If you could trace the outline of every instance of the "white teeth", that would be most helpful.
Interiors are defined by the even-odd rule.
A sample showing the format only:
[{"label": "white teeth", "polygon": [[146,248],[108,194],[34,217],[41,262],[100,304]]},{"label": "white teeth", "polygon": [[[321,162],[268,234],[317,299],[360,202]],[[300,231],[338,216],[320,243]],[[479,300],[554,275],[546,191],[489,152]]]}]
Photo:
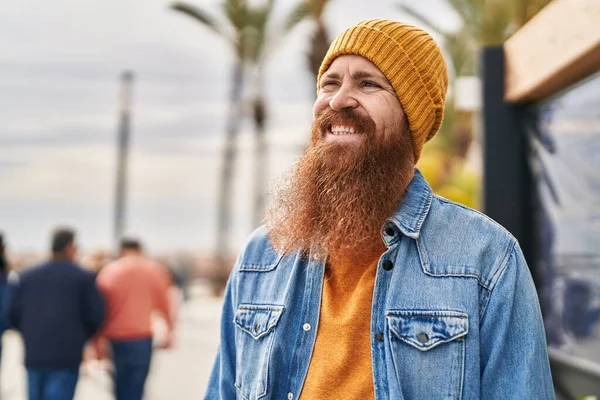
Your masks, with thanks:
[{"label": "white teeth", "polygon": [[332,125],[331,129],[331,133],[335,135],[340,135],[353,134],[356,132],[355,131],[354,127],[350,126],[338,125]]}]

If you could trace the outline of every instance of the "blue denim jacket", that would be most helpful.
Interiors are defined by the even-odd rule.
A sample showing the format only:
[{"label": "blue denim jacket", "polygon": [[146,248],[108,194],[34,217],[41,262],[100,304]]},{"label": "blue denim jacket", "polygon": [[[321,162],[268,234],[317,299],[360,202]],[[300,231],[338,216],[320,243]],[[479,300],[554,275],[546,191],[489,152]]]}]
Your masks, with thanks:
[{"label": "blue denim jacket", "polygon": [[[416,171],[403,202],[382,229],[382,238],[387,248],[379,260],[372,304],[371,330],[372,372],[376,400],[487,399],[554,399],[543,325],[536,290],[517,241],[503,228],[482,214],[434,195],[420,172]],[[317,334],[324,272],[324,255],[316,253],[283,255],[271,248],[266,230],[260,227],[251,237],[239,256],[227,286],[222,316],[220,344],[205,399],[297,399],[303,387]]]}]

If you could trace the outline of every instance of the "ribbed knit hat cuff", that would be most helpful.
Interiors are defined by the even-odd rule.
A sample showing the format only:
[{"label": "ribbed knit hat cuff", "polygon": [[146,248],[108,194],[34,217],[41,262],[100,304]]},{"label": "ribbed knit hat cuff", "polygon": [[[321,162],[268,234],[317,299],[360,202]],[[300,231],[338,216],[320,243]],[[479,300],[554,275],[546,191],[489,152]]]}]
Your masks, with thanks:
[{"label": "ribbed knit hat cuff", "polygon": [[[317,91],[322,76],[338,56],[350,54],[362,56],[376,65],[386,77],[395,90],[409,123],[409,127],[412,135],[416,161],[419,157],[424,143],[435,136],[439,128],[444,107],[435,104],[420,74],[400,43],[386,33],[376,28],[365,26],[356,26],[347,30],[337,38],[331,46],[321,66],[317,82]],[[409,67],[397,68],[397,58],[388,55],[395,48],[401,51],[403,62]],[[378,40],[368,47],[364,45],[371,42],[371,35],[380,35],[385,36],[385,40]]]}]

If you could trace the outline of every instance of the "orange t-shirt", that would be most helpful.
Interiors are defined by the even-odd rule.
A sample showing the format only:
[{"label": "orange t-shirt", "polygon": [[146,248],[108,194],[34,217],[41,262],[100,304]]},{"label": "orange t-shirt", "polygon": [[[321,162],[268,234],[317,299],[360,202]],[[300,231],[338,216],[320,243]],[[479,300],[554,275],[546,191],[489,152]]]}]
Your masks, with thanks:
[{"label": "orange t-shirt", "polygon": [[323,288],[322,299],[319,322],[315,345],[305,383],[300,396],[301,400],[327,399],[362,400],[374,399],[374,389],[370,340],[372,300],[378,257],[367,265],[355,265],[349,260],[338,260],[327,267]]},{"label": "orange t-shirt", "polygon": [[156,310],[162,314],[170,328],[172,328],[172,316],[170,311],[169,292],[172,281],[165,268],[161,265],[142,256],[126,256],[107,265],[98,273],[97,284],[104,296],[107,304],[107,319],[99,335],[113,340],[123,340],[144,338],[152,336],[151,319],[152,312]]}]

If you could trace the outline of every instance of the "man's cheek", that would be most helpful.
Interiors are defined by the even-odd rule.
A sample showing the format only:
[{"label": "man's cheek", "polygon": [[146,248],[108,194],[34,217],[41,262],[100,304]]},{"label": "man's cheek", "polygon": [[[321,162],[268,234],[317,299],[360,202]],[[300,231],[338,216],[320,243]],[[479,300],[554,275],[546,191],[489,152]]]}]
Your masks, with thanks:
[{"label": "man's cheek", "polygon": [[313,120],[317,120],[320,114],[327,109],[328,105],[328,101],[323,98],[320,94],[313,107]]}]

